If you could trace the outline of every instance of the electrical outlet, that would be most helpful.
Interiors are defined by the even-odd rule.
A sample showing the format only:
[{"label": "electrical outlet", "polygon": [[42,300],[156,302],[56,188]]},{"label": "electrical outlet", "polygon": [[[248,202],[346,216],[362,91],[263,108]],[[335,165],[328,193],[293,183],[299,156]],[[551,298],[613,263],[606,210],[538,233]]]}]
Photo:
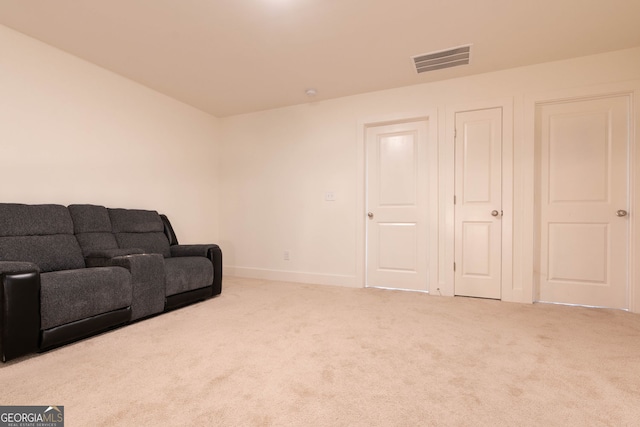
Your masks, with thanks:
[{"label": "electrical outlet", "polygon": [[325,191],[325,201],[334,201],[336,200],[336,196],[335,192],[331,191],[327,191],[326,193]]},{"label": "electrical outlet", "polygon": [[289,261],[290,259],[290,252],[289,250],[285,250],[283,254],[283,258],[285,261]]}]

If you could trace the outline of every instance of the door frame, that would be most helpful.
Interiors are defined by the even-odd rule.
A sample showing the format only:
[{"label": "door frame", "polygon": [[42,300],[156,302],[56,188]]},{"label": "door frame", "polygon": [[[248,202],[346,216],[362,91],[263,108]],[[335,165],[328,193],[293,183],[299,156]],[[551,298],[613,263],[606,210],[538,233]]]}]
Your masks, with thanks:
[{"label": "door frame", "polygon": [[640,174],[638,168],[640,164],[640,144],[637,126],[640,121],[638,102],[640,98],[640,80],[616,84],[600,85],[588,88],[580,88],[525,95],[522,102],[524,121],[524,133],[521,146],[518,151],[520,168],[519,173],[515,176],[518,198],[516,202],[522,206],[519,234],[521,247],[515,279],[521,283],[521,301],[533,303],[538,289],[536,272],[537,258],[536,247],[539,231],[538,219],[535,213],[536,165],[535,151],[536,143],[535,139],[536,109],[538,105],[550,103],[617,96],[628,96],[630,100],[629,149],[629,189],[628,187],[630,213],[629,217],[628,290],[628,310],[632,312],[640,312],[640,251],[640,179]]},{"label": "door frame", "polygon": [[356,205],[357,230],[356,267],[356,276],[361,287],[366,287],[366,269],[367,255],[366,251],[367,203],[366,199],[367,181],[366,130],[371,127],[416,121],[426,121],[428,125],[427,141],[428,183],[427,229],[428,249],[427,280],[426,293],[436,292],[438,281],[438,243],[439,239],[438,226],[438,190],[439,186],[438,177],[438,119],[437,110],[431,109],[424,111],[377,116],[359,120],[357,126],[357,189],[358,199]]},{"label": "door frame", "polygon": [[455,277],[453,267],[455,259],[455,207],[453,201],[455,193],[455,113],[478,110],[497,108],[502,108],[502,207],[503,213],[502,220],[501,301],[518,301],[518,296],[514,289],[513,271],[514,237],[513,231],[514,223],[513,181],[514,161],[514,101],[512,97],[493,100],[473,102],[455,105],[446,108],[446,136],[442,139],[441,154],[441,160],[443,164],[441,178],[443,184],[441,202],[442,214],[445,219],[443,226],[444,233],[443,244],[444,261],[441,266],[441,271],[443,295],[454,295],[455,289]]}]

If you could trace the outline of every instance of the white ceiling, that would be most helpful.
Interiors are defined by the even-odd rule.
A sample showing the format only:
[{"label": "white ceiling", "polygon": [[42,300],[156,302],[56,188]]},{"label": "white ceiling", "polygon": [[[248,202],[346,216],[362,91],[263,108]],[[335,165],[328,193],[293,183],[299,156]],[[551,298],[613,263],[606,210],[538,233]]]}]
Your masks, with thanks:
[{"label": "white ceiling", "polygon": [[[0,0],[0,23],[82,58],[219,117],[308,102],[305,89],[317,88],[317,100],[344,96],[626,48],[640,46],[640,0]],[[471,65],[419,75],[414,71],[411,56],[473,43]]]}]

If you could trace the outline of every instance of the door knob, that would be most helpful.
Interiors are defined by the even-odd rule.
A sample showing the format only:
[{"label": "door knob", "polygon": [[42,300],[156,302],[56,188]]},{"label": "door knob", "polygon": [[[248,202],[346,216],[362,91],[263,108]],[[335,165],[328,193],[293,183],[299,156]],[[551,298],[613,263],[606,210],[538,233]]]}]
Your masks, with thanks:
[{"label": "door knob", "polygon": [[621,210],[623,209],[616,211],[616,215],[619,217],[622,217],[627,216],[628,212],[625,210]]},{"label": "door knob", "polygon": [[492,216],[497,217],[499,215],[499,211],[495,210],[494,209],[491,213]]},{"label": "door knob", "polygon": [[367,215],[371,220],[374,216],[375,215],[371,212],[368,212]]}]

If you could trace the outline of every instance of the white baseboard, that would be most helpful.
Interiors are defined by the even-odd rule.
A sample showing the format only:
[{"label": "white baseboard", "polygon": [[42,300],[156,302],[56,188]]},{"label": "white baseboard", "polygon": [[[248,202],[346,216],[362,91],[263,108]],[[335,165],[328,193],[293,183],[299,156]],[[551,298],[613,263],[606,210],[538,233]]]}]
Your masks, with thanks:
[{"label": "white baseboard", "polygon": [[324,285],[351,287],[357,288],[362,286],[358,281],[356,276],[327,274],[289,271],[243,267],[224,265],[223,270],[223,274],[233,276],[268,280],[272,280]]}]

